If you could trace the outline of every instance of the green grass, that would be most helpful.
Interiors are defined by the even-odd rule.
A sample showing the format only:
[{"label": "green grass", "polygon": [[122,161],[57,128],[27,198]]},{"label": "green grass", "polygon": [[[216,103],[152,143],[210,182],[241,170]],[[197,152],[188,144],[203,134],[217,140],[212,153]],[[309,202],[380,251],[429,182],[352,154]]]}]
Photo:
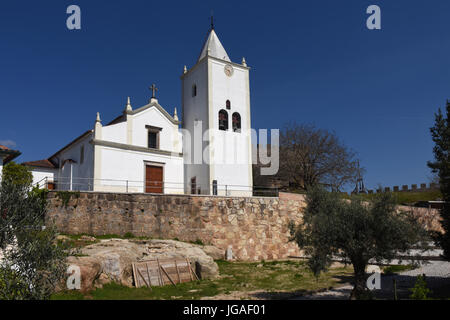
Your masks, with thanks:
[{"label": "green grass", "polygon": [[197,240],[191,243],[199,245],[203,245],[205,244],[201,241],[203,240],[197,239],[195,239]]},{"label": "green grass", "polygon": [[122,236],[116,234],[96,235],[92,235],[84,233],[80,234],[74,234],[76,235],[70,234],[62,234],[60,235],[66,236],[74,240],[78,240],[83,236],[87,236],[94,237],[98,240],[113,239],[115,238],[120,239],[151,239],[148,237],[137,237],[133,235],[134,234],[127,232],[129,233],[126,233]]},{"label": "green grass", "polygon": [[[116,239],[126,239],[147,240],[152,238],[150,237],[139,237],[135,236],[131,233],[127,232],[129,233],[126,233],[122,236],[116,234],[96,235],[92,235],[84,233],[80,234],[60,234],[61,236],[65,236],[71,239],[73,243],[86,244],[88,244],[98,242],[101,240]],[[79,238],[86,236],[93,237],[97,240],[95,241],[84,241]]]},{"label": "green grass", "polygon": [[[64,240],[64,241],[74,248],[80,248],[91,244],[100,242],[102,240],[115,239],[138,240],[149,240],[153,238],[149,237],[141,236],[136,236],[130,232],[126,232],[123,236],[115,234],[97,235],[91,235],[86,233],[76,234],[61,234],[61,236],[64,236],[70,239]],[[198,239],[194,241],[190,241],[190,243],[198,245],[206,245],[202,240]],[[85,241],[80,238],[84,236],[94,237],[97,240],[93,241]],[[175,241],[180,241],[178,238],[174,238]]]},{"label": "green grass", "polygon": [[[431,201],[435,200],[442,199],[442,195],[438,189],[434,191],[418,192],[392,192],[397,204],[413,204],[419,201]],[[372,194],[361,194],[360,196],[365,199],[371,200],[378,195],[374,193]],[[344,193],[343,196],[345,198],[349,198],[349,195]]]},{"label": "green grass", "polygon": [[198,299],[204,297],[211,297],[221,294],[228,294],[235,291],[242,292],[241,296],[251,291],[263,291],[267,298],[277,298],[282,293],[304,293],[329,288],[350,279],[352,273],[350,268],[333,268],[316,279],[307,267],[304,261],[279,261],[255,263],[218,261],[221,278],[213,280],[203,280],[180,284],[176,286],[171,285],[162,287],[142,288],[129,288],[113,283],[105,285],[103,288],[94,290],[86,294],[74,291],[55,294],[51,299],[58,300],[76,300],[80,299],[109,300],[134,300],[157,299]]},{"label": "green grass", "polygon": [[[85,299],[102,300],[138,300],[161,299],[197,299],[203,296],[208,296],[217,294],[217,290],[216,286],[208,281],[203,281],[204,283],[197,281],[196,282],[184,283],[176,286],[153,287],[150,289],[146,287],[136,288],[130,288],[114,283],[106,284],[103,288],[94,290],[84,295],[78,291],[66,292],[53,295],[51,300],[81,300]],[[188,292],[192,290],[196,290],[193,292]]]},{"label": "green grass", "polygon": [[383,273],[387,275],[394,274],[415,269],[416,267],[412,265],[390,265],[392,266],[388,266],[381,268],[383,269]]},{"label": "green grass", "polygon": [[442,194],[438,191],[430,191],[426,192],[398,192],[394,193],[397,203],[401,204],[404,203],[409,204],[414,203],[420,201],[431,201],[435,200],[442,199]]},{"label": "green grass", "polygon": [[[85,256],[77,251],[84,247],[95,243],[99,243],[102,240],[113,239],[115,238],[132,240],[130,239],[141,240],[147,240],[152,238],[146,237],[136,237],[131,233],[126,233],[122,236],[114,234],[110,234],[93,236],[88,234],[82,233],[84,234],[75,234],[77,235],[69,234],[59,234],[62,236],[67,237],[66,239],[57,241],[61,244],[63,243],[69,246],[69,248],[76,250],[70,254],[76,256]],[[94,237],[96,241],[87,241],[80,238],[84,236]]]}]

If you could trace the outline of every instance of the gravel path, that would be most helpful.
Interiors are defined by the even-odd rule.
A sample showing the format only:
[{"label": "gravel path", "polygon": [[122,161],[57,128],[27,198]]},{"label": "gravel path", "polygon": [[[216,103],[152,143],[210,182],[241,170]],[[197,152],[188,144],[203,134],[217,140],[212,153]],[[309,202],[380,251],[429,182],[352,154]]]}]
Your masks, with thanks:
[{"label": "gravel path", "polygon": [[344,285],[344,286],[321,292],[311,295],[303,296],[294,298],[291,300],[348,300],[350,295],[353,288],[353,286],[349,285]]},{"label": "gravel path", "polygon": [[425,264],[418,268],[413,270],[402,272],[401,275],[408,276],[415,276],[423,274],[426,274],[427,277],[437,277],[450,278],[450,262],[444,261],[430,261],[426,264]]}]

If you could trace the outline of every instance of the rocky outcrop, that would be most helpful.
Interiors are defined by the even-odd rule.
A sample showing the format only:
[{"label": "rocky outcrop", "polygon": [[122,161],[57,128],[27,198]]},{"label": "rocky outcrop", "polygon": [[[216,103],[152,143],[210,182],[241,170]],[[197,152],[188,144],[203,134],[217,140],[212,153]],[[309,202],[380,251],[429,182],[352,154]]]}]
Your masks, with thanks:
[{"label": "rocky outcrop", "polygon": [[134,242],[146,245],[148,251],[144,260],[154,259],[175,258],[188,258],[194,265],[194,269],[199,277],[202,279],[208,279],[217,277],[219,273],[218,265],[214,261],[214,257],[210,256],[207,252],[200,247],[195,245],[183,242],[171,240],[138,240]]},{"label": "rocky outcrop", "polygon": [[215,260],[221,260],[225,259],[225,250],[223,250],[214,246],[210,245],[206,245],[204,246],[200,246],[200,247],[206,254],[210,256]]},{"label": "rocky outcrop", "polygon": [[80,267],[81,283],[81,291],[85,292],[90,290],[94,288],[95,283],[102,273],[102,269],[101,262],[97,258],[93,257],[76,257],[72,256],[67,259],[68,265],[74,265]]},{"label": "rocky outcrop", "polygon": [[134,240],[110,239],[91,244],[81,249],[80,254],[76,257],[69,257],[68,263],[79,266],[81,271],[81,290],[85,292],[109,282],[115,282],[129,287],[133,286],[132,262],[168,258],[188,258],[192,265],[192,267],[200,278],[204,279],[217,277],[219,273],[218,267],[213,258],[205,253],[199,246],[182,242],[170,240]]}]

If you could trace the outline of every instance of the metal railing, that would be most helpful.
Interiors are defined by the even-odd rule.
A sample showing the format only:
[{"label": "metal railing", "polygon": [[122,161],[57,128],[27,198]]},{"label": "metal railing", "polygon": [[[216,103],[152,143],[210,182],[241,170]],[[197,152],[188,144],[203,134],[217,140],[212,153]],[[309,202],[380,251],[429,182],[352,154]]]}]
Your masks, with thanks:
[{"label": "metal railing", "polygon": [[211,183],[213,184],[191,183],[185,184],[180,182],[144,181],[129,180],[107,179],[79,178],[69,178],[61,177],[54,179],[50,177],[45,177],[33,185],[35,186],[51,190],[60,191],[89,191],[125,193],[153,193],[176,194],[206,195],[229,196],[253,196],[278,197],[279,191],[277,187],[257,186],[251,186]]},{"label": "metal railing", "polygon": [[33,184],[33,187],[43,188],[48,189],[49,180],[52,180],[48,177],[45,177],[43,178],[37,182]]}]

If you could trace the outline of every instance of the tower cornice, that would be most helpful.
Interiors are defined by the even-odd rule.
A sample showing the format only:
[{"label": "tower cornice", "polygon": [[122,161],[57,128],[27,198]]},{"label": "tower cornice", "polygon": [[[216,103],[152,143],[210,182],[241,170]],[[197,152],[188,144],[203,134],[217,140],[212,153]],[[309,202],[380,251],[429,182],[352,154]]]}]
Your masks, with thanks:
[{"label": "tower cornice", "polygon": [[251,68],[252,67],[242,65],[242,64],[237,63],[228,61],[210,56],[205,56],[205,57],[198,61],[193,67],[189,69],[185,72],[183,70],[183,74],[179,77],[182,79],[192,72],[193,71],[201,64],[209,59],[226,64],[229,64],[233,66],[234,67],[246,70],[250,70]]}]

